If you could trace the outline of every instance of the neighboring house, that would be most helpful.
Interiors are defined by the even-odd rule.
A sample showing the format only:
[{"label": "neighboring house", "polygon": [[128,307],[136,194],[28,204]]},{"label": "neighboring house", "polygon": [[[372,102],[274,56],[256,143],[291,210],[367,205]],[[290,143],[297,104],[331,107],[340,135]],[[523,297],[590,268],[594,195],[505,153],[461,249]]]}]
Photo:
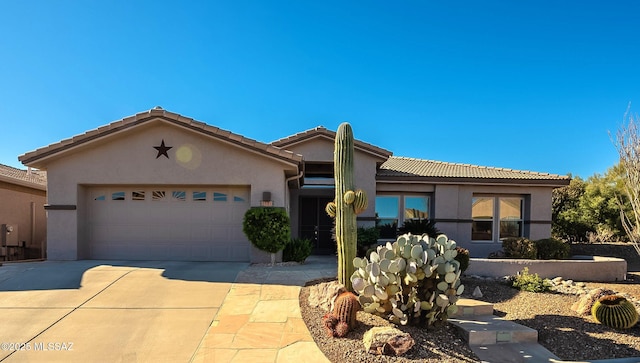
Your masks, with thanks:
[{"label": "neighboring house", "polygon": [[40,258],[44,257],[46,238],[46,214],[44,208],[46,201],[46,189],[47,181],[45,172],[30,169],[22,170],[0,164],[0,261],[10,260]]},{"label": "neighboring house", "polygon": [[[243,213],[251,206],[270,205],[284,208],[290,213],[293,236],[314,238],[316,253],[335,253],[335,248],[331,236],[332,220],[324,212],[325,203],[333,199],[333,143],[335,132],[320,127],[266,144],[161,109],[155,108],[18,157],[25,165],[48,171],[48,258],[58,260],[92,259],[237,261],[265,261],[269,257],[251,246],[242,232]],[[471,251],[475,257],[500,249],[500,236],[521,235],[536,239],[551,236],[551,193],[553,188],[569,184],[569,177],[556,175],[393,157],[390,151],[356,140],[355,144],[356,184],[369,195],[370,206],[358,219],[361,226],[380,224],[400,225],[408,218],[431,218],[437,220],[437,227]]]}]

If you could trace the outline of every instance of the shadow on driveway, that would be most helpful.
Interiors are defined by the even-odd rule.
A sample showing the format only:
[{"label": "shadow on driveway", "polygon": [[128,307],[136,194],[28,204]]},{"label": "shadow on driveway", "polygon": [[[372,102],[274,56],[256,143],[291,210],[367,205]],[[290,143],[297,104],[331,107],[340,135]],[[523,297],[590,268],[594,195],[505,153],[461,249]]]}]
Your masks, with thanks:
[{"label": "shadow on driveway", "polygon": [[190,281],[213,282],[234,282],[238,274],[249,267],[249,263],[219,262],[192,262],[170,261],[114,261],[92,260],[81,260],[77,261],[49,261],[14,263],[6,263],[0,267],[0,291],[54,290],[59,289],[79,289],[82,285],[82,279],[85,272],[91,269],[96,270],[122,269],[126,270],[147,269],[153,269],[162,270],[161,276],[170,279]]}]

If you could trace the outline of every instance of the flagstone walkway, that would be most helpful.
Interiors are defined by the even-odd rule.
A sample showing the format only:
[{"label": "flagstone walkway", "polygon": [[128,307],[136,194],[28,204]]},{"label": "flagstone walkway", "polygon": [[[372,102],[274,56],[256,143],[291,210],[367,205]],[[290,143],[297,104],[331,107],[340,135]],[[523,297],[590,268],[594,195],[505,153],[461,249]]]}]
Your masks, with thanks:
[{"label": "flagstone walkway", "polygon": [[302,318],[299,305],[299,295],[301,288],[306,281],[326,277],[336,277],[335,258],[312,256],[306,264],[295,266],[251,266],[238,275],[191,362],[236,362],[301,363],[328,363],[329,361],[316,345]]}]

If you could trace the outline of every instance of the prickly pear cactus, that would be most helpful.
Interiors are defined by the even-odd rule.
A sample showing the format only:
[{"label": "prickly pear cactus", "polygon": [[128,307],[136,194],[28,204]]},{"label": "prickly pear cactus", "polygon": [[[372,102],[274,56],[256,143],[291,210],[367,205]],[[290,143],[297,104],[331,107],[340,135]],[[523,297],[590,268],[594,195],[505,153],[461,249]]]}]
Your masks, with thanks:
[{"label": "prickly pear cactus", "polygon": [[364,211],[367,205],[366,195],[362,190],[354,191],[354,140],[351,126],[347,123],[342,123],[337,130],[335,141],[334,158],[335,182],[335,200],[327,205],[326,210],[329,215],[335,219],[335,231],[338,254],[338,280],[349,291],[353,291],[350,278],[355,269],[352,263],[357,251],[357,230],[356,215]]},{"label": "prickly pear cactus", "polygon": [[449,314],[453,314],[457,309],[456,303],[465,288],[459,280],[461,272],[460,262],[455,259],[457,254],[455,241],[448,239],[446,235],[439,235],[436,239],[426,235],[415,235],[407,234],[399,237],[393,244],[389,242],[384,246],[380,246],[366,258],[354,258],[353,263],[356,269],[351,277],[352,285],[365,312],[376,314],[387,318],[397,324],[422,324],[429,326],[446,321]]}]

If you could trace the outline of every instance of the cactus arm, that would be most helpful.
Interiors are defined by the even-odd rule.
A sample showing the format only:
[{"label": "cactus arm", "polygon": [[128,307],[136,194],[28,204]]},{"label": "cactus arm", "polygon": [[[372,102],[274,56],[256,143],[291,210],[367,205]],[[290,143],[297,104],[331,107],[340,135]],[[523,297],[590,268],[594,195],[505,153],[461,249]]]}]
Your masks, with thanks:
[{"label": "cactus arm", "polygon": [[352,262],[356,256],[357,246],[357,230],[356,215],[353,207],[345,202],[344,195],[350,191],[353,193],[354,187],[354,142],[352,128],[348,123],[342,123],[337,130],[335,141],[334,159],[336,204],[336,238],[338,254],[338,281],[345,286],[348,291],[353,291],[352,285],[350,279],[355,269]]}]

